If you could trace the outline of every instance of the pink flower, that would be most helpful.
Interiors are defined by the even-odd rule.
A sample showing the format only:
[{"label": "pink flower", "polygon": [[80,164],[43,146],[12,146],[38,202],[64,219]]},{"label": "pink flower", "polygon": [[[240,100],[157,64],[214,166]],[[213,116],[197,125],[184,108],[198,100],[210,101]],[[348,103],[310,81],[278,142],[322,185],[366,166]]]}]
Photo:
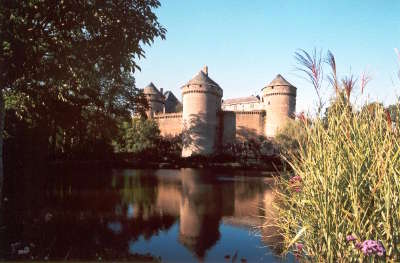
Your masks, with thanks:
[{"label": "pink flower", "polygon": [[297,175],[298,176],[293,176],[289,181],[290,187],[293,188],[294,191],[298,193],[299,192],[301,191],[301,185],[302,181],[301,177]]},{"label": "pink flower", "polygon": [[295,244],[296,250],[294,252],[295,257],[298,259],[300,258],[303,250],[303,244],[301,243],[297,243]]},{"label": "pink flower", "polygon": [[293,176],[289,181],[291,183],[301,182],[302,180],[300,176],[296,175],[297,176]]},{"label": "pink flower", "polygon": [[297,243],[296,246],[296,248],[298,251],[302,251],[304,245],[301,243]]},{"label": "pink flower", "polygon": [[376,255],[380,256],[380,257],[385,255],[386,251],[381,242],[373,240],[365,240],[358,246],[356,247],[361,250],[364,255],[369,256],[376,254]]}]

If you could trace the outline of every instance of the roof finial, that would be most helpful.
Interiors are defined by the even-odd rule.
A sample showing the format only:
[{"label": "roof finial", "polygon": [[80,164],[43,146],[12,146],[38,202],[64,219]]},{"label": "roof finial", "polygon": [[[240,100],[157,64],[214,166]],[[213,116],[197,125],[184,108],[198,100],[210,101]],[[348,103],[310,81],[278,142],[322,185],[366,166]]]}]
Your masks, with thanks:
[{"label": "roof finial", "polygon": [[208,76],[208,67],[209,66],[205,65],[202,70],[204,74]]}]

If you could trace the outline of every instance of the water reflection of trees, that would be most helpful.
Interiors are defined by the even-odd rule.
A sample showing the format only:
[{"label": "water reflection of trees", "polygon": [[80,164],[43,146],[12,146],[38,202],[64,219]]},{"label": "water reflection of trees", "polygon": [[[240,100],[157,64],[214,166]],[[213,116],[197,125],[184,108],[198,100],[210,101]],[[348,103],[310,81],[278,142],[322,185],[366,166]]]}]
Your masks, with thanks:
[{"label": "water reflection of trees", "polygon": [[[32,242],[35,246],[30,254],[42,260],[47,254],[50,259],[63,260],[68,254],[68,259],[82,260],[105,259],[132,259],[128,245],[140,238],[150,239],[161,232],[169,229],[180,220],[178,241],[198,259],[204,259],[208,251],[217,243],[221,236],[219,228],[221,222],[236,225],[243,225],[249,228],[259,223],[257,216],[261,215],[260,207],[269,208],[263,202],[265,186],[262,180],[221,180],[215,177],[215,172],[205,170],[183,169],[166,171],[160,174],[156,171],[142,171],[118,172],[114,176],[98,174],[98,178],[91,181],[80,175],[75,175],[71,178],[51,182],[42,197],[38,198],[41,202],[31,203],[31,206],[13,204],[8,210],[14,212],[7,214],[5,219],[7,227],[5,239],[10,243],[22,241],[22,247]],[[8,253],[5,259],[18,259]],[[46,214],[52,214],[51,220],[46,221]],[[273,239],[264,241],[270,243]],[[31,196],[24,199],[35,198]]]},{"label": "water reflection of trees", "polygon": [[114,176],[113,181],[120,179],[116,186],[120,194],[120,204],[125,212],[127,212],[127,206],[129,205],[134,206],[134,211],[136,215],[141,215],[146,217],[154,213],[153,211],[157,198],[158,183],[157,178],[150,174],[140,174],[143,172],[139,171],[137,176]]},{"label": "water reflection of trees", "polygon": [[[43,193],[43,197],[33,196],[25,197],[26,199],[37,198],[44,201],[28,208],[25,204],[12,204],[6,209],[12,213],[5,213],[4,221],[7,227],[2,238],[7,240],[6,244],[17,244],[17,249],[30,246],[30,255],[20,255],[9,247],[0,258],[11,259],[42,259],[63,260],[68,259],[77,260],[118,259],[116,260],[137,259],[137,255],[132,255],[129,251],[129,243],[136,240],[141,236],[148,239],[162,231],[166,230],[176,223],[178,217],[174,215],[155,213],[150,210],[156,202],[157,192],[156,178],[140,176],[134,177],[121,176],[114,182],[110,182],[110,175],[107,180],[103,178],[95,178],[92,184],[85,187],[78,187],[76,182],[72,179],[54,183],[48,190]],[[110,189],[110,184],[115,187]],[[130,216],[134,211],[134,217]],[[96,185],[101,181],[101,185]]]},{"label": "water reflection of trees", "polygon": [[242,180],[238,180],[234,182],[235,196],[236,199],[242,199],[240,200],[247,199],[253,199],[258,195],[259,195],[264,192],[266,188],[265,184],[261,182],[255,183],[249,183],[248,181]]}]

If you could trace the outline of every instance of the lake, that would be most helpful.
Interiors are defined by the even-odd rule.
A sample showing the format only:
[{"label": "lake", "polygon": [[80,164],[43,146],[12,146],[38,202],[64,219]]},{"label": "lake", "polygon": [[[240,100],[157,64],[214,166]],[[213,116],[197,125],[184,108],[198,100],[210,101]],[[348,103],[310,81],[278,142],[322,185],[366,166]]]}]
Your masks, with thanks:
[{"label": "lake", "polygon": [[[11,260],[146,260],[158,259],[164,262],[283,262],[277,255],[279,238],[273,228],[261,231],[258,227],[264,222],[273,222],[271,207],[273,198],[272,179],[268,174],[260,172],[224,172],[204,169],[144,170],[125,169],[121,170],[87,171],[58,171],[47,178],[40,191],[36,191],[26,185],[20,193],[6,202],[1,219],[5,226],[1,231],[0,259]],[[284,259],[292,262],[294,258]]]}]

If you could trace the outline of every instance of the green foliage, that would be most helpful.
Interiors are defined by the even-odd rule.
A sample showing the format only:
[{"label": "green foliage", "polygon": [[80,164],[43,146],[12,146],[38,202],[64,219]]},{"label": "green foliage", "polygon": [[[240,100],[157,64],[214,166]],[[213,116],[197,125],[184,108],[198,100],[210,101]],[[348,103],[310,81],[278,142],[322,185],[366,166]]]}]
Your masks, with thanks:
[{"label": "green foliage", "polygon": [[[321,262],[365,262],[370,260],[378,262],[400,262],[400,134],[398,128],[394,127],[383,107],[373,107],[374,110],[364,110],[354,113],[345,101],[341,100],[331,106],[333,108],[323,122],[319,117],[310,124],[305,126],[305,139],[300,145],[298,155],[291,155],[290,164],[294,172],[285,174],[279,179],[279,189],[277,193],[278,223],[283,238],[286,252],[296,250],[295,244],[302,244],[303,248],[299,253],[304,261]],[[369,239],[381,242],[386,250],[386,255],[382,257],[365,255],[355,247],[355,242],[346,242],[346,236],[352,234],[358,242]],[[395,115],[400,116],[399,107]]]},{"label": "green foliage", "polygon": [[278,147],[282,155],[287,156],[290,154],[296,154],[301,144],[303,144],[305,139],[305,122],[304,124],[305,119],[301,120],[289,120],[284,127],[278,130],[276,135],[274,139],[274,142]]},{"label": "green foliage", "polygon": [[[161,5],[158,0],[88,1],[61,1],[35,0],[13,1],[0,1],[0,37],[1,41],[0,52],[0,92],[4,92],[9,114],[14,116],[10,120],[26,122],[26,128],[37,130],[30,135],[39,134],[44,138],[42,148],[47,156],[56,156],[60,154],[84,156],[89,153],[110,152],[110,142],[117,139],[119,122],[130,121],[131,112],[143,113],[146,106],[145,98],[135,87],[133,72],[139,68],[134,59],[144,56],[143,44],[149,45],[158,37],[164,38],[166,30],[159,24],[153,10]],[[6,131],[12,139],[17,140],[16,133]],[[13,122],[5,128],[12,129]]]},{"label": "green foliage", "polygon": [[178,134],[180,135],[170,136],[165,136],[161,137],[158,143],[157,149],[158,155],[160,159],[165,158],[170,158],[174,160],[177,160],[181,158],[182,148],[182,134]]},{"label": "green foliage", "polygon": [[[139,176],[123,176],[123,187],[119,188],[122,203],[127,205],[133,203],[137,204],[139,209],[145,209],[153,205],[156,201],[158,192],[156,187],[158,182],[156,178],[150,174],[148,174],[144,171],[138,171],[139,174],[144,173],[143,175]],[[120,178],[114,176],[112,181],[116,181]]]},{"label": "green foliage", "polygon": [[329,106],[325,109],[325,113],[323,119],[324,123],[326,123],[329,116],[330,115],[340,114],[341,113],[336,111],[341,111],[342,107],[347,107],[350,112],[352,109],[352,107],[349,100],[348,99],[344,90],[337,86],[336,91],[336,97],[333,98]]},{"label": "green foliage", "polygon": [[1,87],[18,89],[37,94],[43,92],[42,95],[51,93],[61,99],[66,100],[79,95],[93,97],[92,91],[96,89],[89,84],[100,75],[119,82],[123,73],[129,73],[139,68],[132,58],[144,56],[144,51],[141,47],[142,43],[149,44],[157,37],[165,37],[165,29],[161,27],[151,8],[158,8],[160,4],[158,0],[89,1],[63,1],[35,0],[13,1],[6,0],[0,2],[0,39],[2,40],[0,60],[2,66]]},{"label": "green foliage", "polygon": [[221,152],[215,157],[221,158],[221,161],[226,161],[230,160],[232,161],[247,162],[251,159],[261,159],[266,156],[271,154],[273,151],[273,143],[264,136],[260,136],[257,138],[251,138],[247,140],[238,140],[232,143],[227,143],[221,147]]},{"label": "green foliage", "polygon": [[398,114],[397,116],[397,111],[400,106],[400,105],[398,102],[397,104],[389,105],[386,109],[388,112],[391,118],[392,122],[396,124],[397,125],[399,125],[400,121],[400,117]]},{"label": "green foliage", "polygon": [[118,129],[118,134],[113,142],[114,150],[116,152],[133,154],[135,160],[142,160],[146,162],[151,161],[156,161],[158,162],[169,159],[172,161],[180,159],[182,148],[182,139],[181,135],[175,136],[161,136],[157,123],[153,119],[135,118],[128,122],[121,122]]},{"label": "green foliage", "polygon": [[113,150],[110,145],[111,139],[116,136],[113,132],[117,130],[114,125],[115,119],[108,119],[104,115],[89,111],[83,112],[77,117],[77,121],[72,123],[66,122],[58,124],[54,123],[43,123],[47,118],[36,118],[34,114],[27,110],[30,104],[25,102],[26,98],[19,96],[11,95],[8,91],[6,96],[5,141],[5,154],[7,158],[7,165],[10,170],[17,160],[21,162],[31,159],[36,159],[40,156],[39,164],[43,164],[50,159],[56,158],[69,159],[79,159],[83,160],[92,159],[102,159],[109,156]]},{"label": "green foliage", "polygon": [[160,131],[157,124],[154,120],[138,118],[134,118],[131,123],[126,123],[126,122],[122,124],[122,129],[124,132],[122,143],[119,147],[119,151],[123,151],[137,153],[150,150],[155,150],[158,143],[160,139]]}]

